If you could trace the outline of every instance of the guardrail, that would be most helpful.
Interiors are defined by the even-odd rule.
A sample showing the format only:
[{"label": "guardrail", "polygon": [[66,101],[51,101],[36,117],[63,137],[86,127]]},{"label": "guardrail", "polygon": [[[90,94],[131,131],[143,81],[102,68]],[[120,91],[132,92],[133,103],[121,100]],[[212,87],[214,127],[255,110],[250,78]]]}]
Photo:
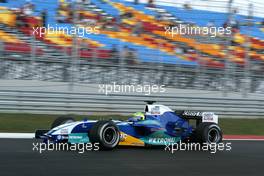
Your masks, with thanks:
[{"label": "guardrail", "polygon": [[37,113],[47,113],[66,114],[70,113],[79,114],[89,114],[93,113],[106,114],[110,113],[113,114],[127,114],[139,111],[143,111],[144,107],[144,100],[153,100],[157,101],[161,104],[167,105],[173,109],[178,110],[184,109],[189,110],[199,110],[215,112],[225,117],[242,117],[246,118],[257,117],[264,117],[264,99],[248,98],[237,98],[215,97],[211,95],[206,96],[202,95],[193,97],[181,95],[176,96],[171,94],[157,95],[151,95],[151,96],[135,94],[112,94],[108,95],[97,93],[82,93],[70,92],[34,91],[0,90],[0,111],[3,112]]}]

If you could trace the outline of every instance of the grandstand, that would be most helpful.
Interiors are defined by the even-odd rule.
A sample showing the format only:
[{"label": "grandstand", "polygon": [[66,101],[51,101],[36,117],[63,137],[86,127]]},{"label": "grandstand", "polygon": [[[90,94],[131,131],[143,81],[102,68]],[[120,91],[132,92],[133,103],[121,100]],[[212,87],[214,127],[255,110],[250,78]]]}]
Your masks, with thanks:
[{"label": "grandstand", "polygon": [[[263,93],[264,81],[263,71],[264,67],[264,33],[263,18],[254,16],[254,8],[262,5],[256,4],[252,7],[249,3],[243,6],[244,9],[249,7],[249,14],[253,11],[252,15],[241,15],[227,1],[217,4],[219,8],[226,9],[221,12],[202,10],[195,7],[192,3],[181,6],[166,2],[158,3],[142,3],[136,4],[132,1],[120,0],[86,0],[82,1],[52,0],[31,0],[8,0],[4,3],[0,3],[0,79],[34,79],[46,81],[55,81],[89,83],[108,83],[113,82],[133,84],[163,84],[169,87],[212,90],[239,91],[259,92]],[[165,32],[167,27],[183,25],[188,26],[208,26],[210,22],[214,27],[232,26],[232,34],[228,35],[217,34],[214,38],[207,35],[169,35]],[[45,33],[42,37],[32,29],[43,27],[58,27],[70,29],[84,27],[98,29],[98,33],[92,32],[81,36],[73,35],[60,31],[53,33]]]}]

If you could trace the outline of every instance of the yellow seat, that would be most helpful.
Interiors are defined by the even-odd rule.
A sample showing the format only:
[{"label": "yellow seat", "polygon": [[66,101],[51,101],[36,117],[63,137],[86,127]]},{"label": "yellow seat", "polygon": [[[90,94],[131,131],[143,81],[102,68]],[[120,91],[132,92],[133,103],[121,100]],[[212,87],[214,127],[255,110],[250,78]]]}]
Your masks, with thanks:
[{"label": "yellow seat", "polygon": [[16,22],[16,15],[12,13],[12,12],[8,10],[3,10],[5,11],[0,12],[1,13],[0,18],[0,23],[1,23],[11,26],[15,26]]},{"label": "yellow seat", "polygon": [[11,35],[1,30],[0,31],[0,40],[5,41],[3,42],[18,43],[22,43],[22,41],[18,39],[13,35]]}]

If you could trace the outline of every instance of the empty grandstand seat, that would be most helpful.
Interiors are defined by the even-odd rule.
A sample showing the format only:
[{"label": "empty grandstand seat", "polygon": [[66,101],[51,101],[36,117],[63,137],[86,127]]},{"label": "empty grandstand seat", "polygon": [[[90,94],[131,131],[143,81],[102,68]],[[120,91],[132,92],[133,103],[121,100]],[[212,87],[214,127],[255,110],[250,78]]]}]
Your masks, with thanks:
[{"label": "empty grandstand seat", "polygon": [[[28,44],[22,43],[15,43],[17,44],[11,43],[4,43],[4,50],[8,52],[12,52],[19,53],[29,54],[31,53],[31,49],[32,49]],[[36,55],[43,55],[43,50],[39,48],[36,48]]]}]

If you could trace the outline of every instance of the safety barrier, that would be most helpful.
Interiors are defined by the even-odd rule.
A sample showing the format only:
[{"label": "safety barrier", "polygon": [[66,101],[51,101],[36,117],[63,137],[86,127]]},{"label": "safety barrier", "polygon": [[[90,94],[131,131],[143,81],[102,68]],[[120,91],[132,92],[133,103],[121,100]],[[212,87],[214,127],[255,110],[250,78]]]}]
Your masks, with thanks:
[{"label": "safety barrier", "polygon": [[183,94],[179,95],[179,94],[174,95],[171,93],[155,95],[129,94],[110,94],[106,95],[98,92],[93,92],[89,93],[62,91],[61,92],[55,91],[9,90],[0,90],[0,111],[3,112],[37,113],[62,114],[67,114],[71,113],[76,114],[90,114],[94,113],[99,114],[127,114],[144,110],[144,105],[146,100],[152,100],[156,101],[160,104],[164,104],[176,110],[180,110],[184,109],[189,110],[199,110],[215,112],[225,117],[241,117],[245,118],[258,117],[264,117],[264,98],[251,98],[217,97],[211,94],[198,94],[195,96],[188,96]]}]

